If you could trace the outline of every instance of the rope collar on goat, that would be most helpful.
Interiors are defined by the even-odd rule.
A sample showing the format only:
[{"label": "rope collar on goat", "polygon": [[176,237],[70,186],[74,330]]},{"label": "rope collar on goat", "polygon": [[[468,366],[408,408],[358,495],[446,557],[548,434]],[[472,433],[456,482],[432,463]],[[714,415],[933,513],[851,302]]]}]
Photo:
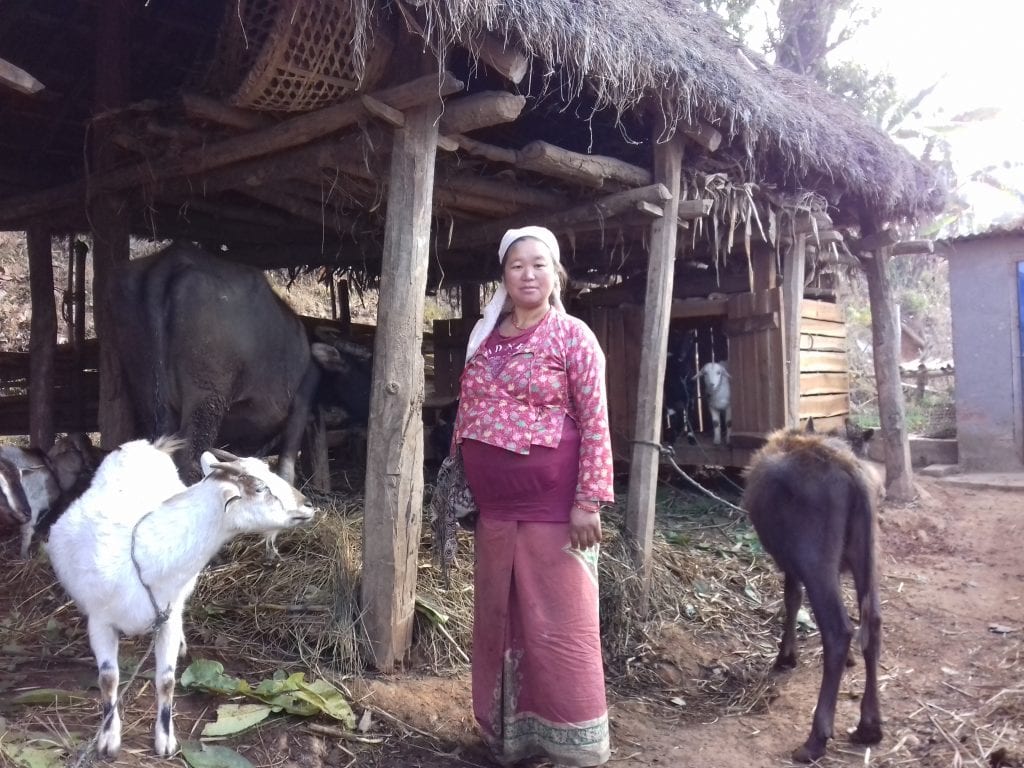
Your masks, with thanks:
[{"label": "rope collar on goat", "polygon": [[155,616],[152,629],[156,631],[168,620],[171,610],[170,603],[166,608],[161,610],[150,587],[142,577],[141,568],[136,556],[136,536],[139,525],[154,511],[152,510],[141,517],[133,527],[131,538],[131,558],[138,580],[143,587],[148,597],[154,612]]}]

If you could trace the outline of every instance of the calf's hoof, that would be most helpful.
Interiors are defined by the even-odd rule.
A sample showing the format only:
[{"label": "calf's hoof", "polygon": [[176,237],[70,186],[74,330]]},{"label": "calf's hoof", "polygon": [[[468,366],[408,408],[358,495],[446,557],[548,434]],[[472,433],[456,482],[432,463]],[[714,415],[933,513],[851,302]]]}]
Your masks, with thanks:
[{"label": "calf's hoof", "polygon": [[883,737],[883,733],[880,724],[876,723],[866,723],[860,722],[857,727],[850,735],[850,742],[863,745],[873,745],[879,743]]},{"label": "calf's hoof", "polygon": [[784,653],[780,653],[774,663],[774,670],[779,671],[784,671],[796,668],[797,664],[797,657],[795,652]]},{"label": "calf's hoof", "polygon": [[824,756],[826,750],[824,741],[819,742],[813,739],[809,739],[805,744],[794,750],[791,756],[795,762],[806,763],[814,762]]}]

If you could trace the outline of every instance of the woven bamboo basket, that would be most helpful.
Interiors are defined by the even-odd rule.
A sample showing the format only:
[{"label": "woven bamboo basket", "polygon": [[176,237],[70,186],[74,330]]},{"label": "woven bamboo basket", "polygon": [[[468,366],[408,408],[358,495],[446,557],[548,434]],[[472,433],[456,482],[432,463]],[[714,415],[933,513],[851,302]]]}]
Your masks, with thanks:
[{"label": "woven bamboo basket", "polygon": [[305,112],[336,102],[353,93],[370,89],[380,80],[393,46],[392,37],[383,29],[363,22],[368,13],[366,0],[233,0],[228,6],[210,79],[211,88],[221,93],[231,105],[248,109],[279,112]]}]

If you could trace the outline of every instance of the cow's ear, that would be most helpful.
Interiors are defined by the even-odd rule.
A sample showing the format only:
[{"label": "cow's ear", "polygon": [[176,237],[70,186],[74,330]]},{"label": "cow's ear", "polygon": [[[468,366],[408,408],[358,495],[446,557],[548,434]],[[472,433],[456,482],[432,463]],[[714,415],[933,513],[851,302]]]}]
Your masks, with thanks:
[{"label": "cow's ear", "polygon": [[314,342],[311,346],[311,351],[314,358],[319,365],[326,370],[330,371],[343,373],[349,370],[348,362],[344,357],[334,346],[318,342]]}]

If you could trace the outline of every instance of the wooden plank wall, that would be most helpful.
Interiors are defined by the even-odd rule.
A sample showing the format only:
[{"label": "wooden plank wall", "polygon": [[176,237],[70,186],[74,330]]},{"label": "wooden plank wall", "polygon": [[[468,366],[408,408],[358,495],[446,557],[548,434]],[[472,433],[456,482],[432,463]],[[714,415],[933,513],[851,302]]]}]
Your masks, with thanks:
[{"label": "wooden plank wall", "polygon": [[635,428],[637,411],[636,396],[639,378],[641,343],[643,324],[643,308],[635,305],[625,305],[618,307],[596,307],[580,309],[579,315],[593,330],[606,356],[606,382],[610,428],[615,461],[629,461],[632,447],[631,443]]},{"label": "wooden plank wall", "polygon": [[785,374],[783,362],[783,342],[781,324],[781,289],[775,288],[751,293],[732,295],[729,300],[729,319],[726,326],[730,350],[728,366],[731,375],[733,436],[740,438],[758,439],[766,434],[785,425]]},{"label": "wooden plank wall", "polygon": [[[99,349],[97,339],[88,339],[84,344],[79,356],[68,343],[57,346],[55,361],[54,421],[57,432],[95,432],[98,428],[99,366]],[[30,357],[29,352],[12,352],[0,351],[0,435],[29,435],[29,417],[28,388]],[[74,368],[81,370],[78,387],[72,385]]]},{"label": "wooden plank wall", "polygon": [[813,416],[817,431],[826,431],[843,426],[843,421],[850,411],[849,391],[850,387],[845,319],[842,309],[836,304],[804,299],[801,304],[800,337],[800,397],[799,416],[802,422]]},{"label": "wooden plank wall", "polygon": [[459,381],[465,362],[465,353],[469,335],[478,318],[456,318],[445,320],[434,320],[433,325],[433,387],[430,396],[440,399],[459,397]]}]

